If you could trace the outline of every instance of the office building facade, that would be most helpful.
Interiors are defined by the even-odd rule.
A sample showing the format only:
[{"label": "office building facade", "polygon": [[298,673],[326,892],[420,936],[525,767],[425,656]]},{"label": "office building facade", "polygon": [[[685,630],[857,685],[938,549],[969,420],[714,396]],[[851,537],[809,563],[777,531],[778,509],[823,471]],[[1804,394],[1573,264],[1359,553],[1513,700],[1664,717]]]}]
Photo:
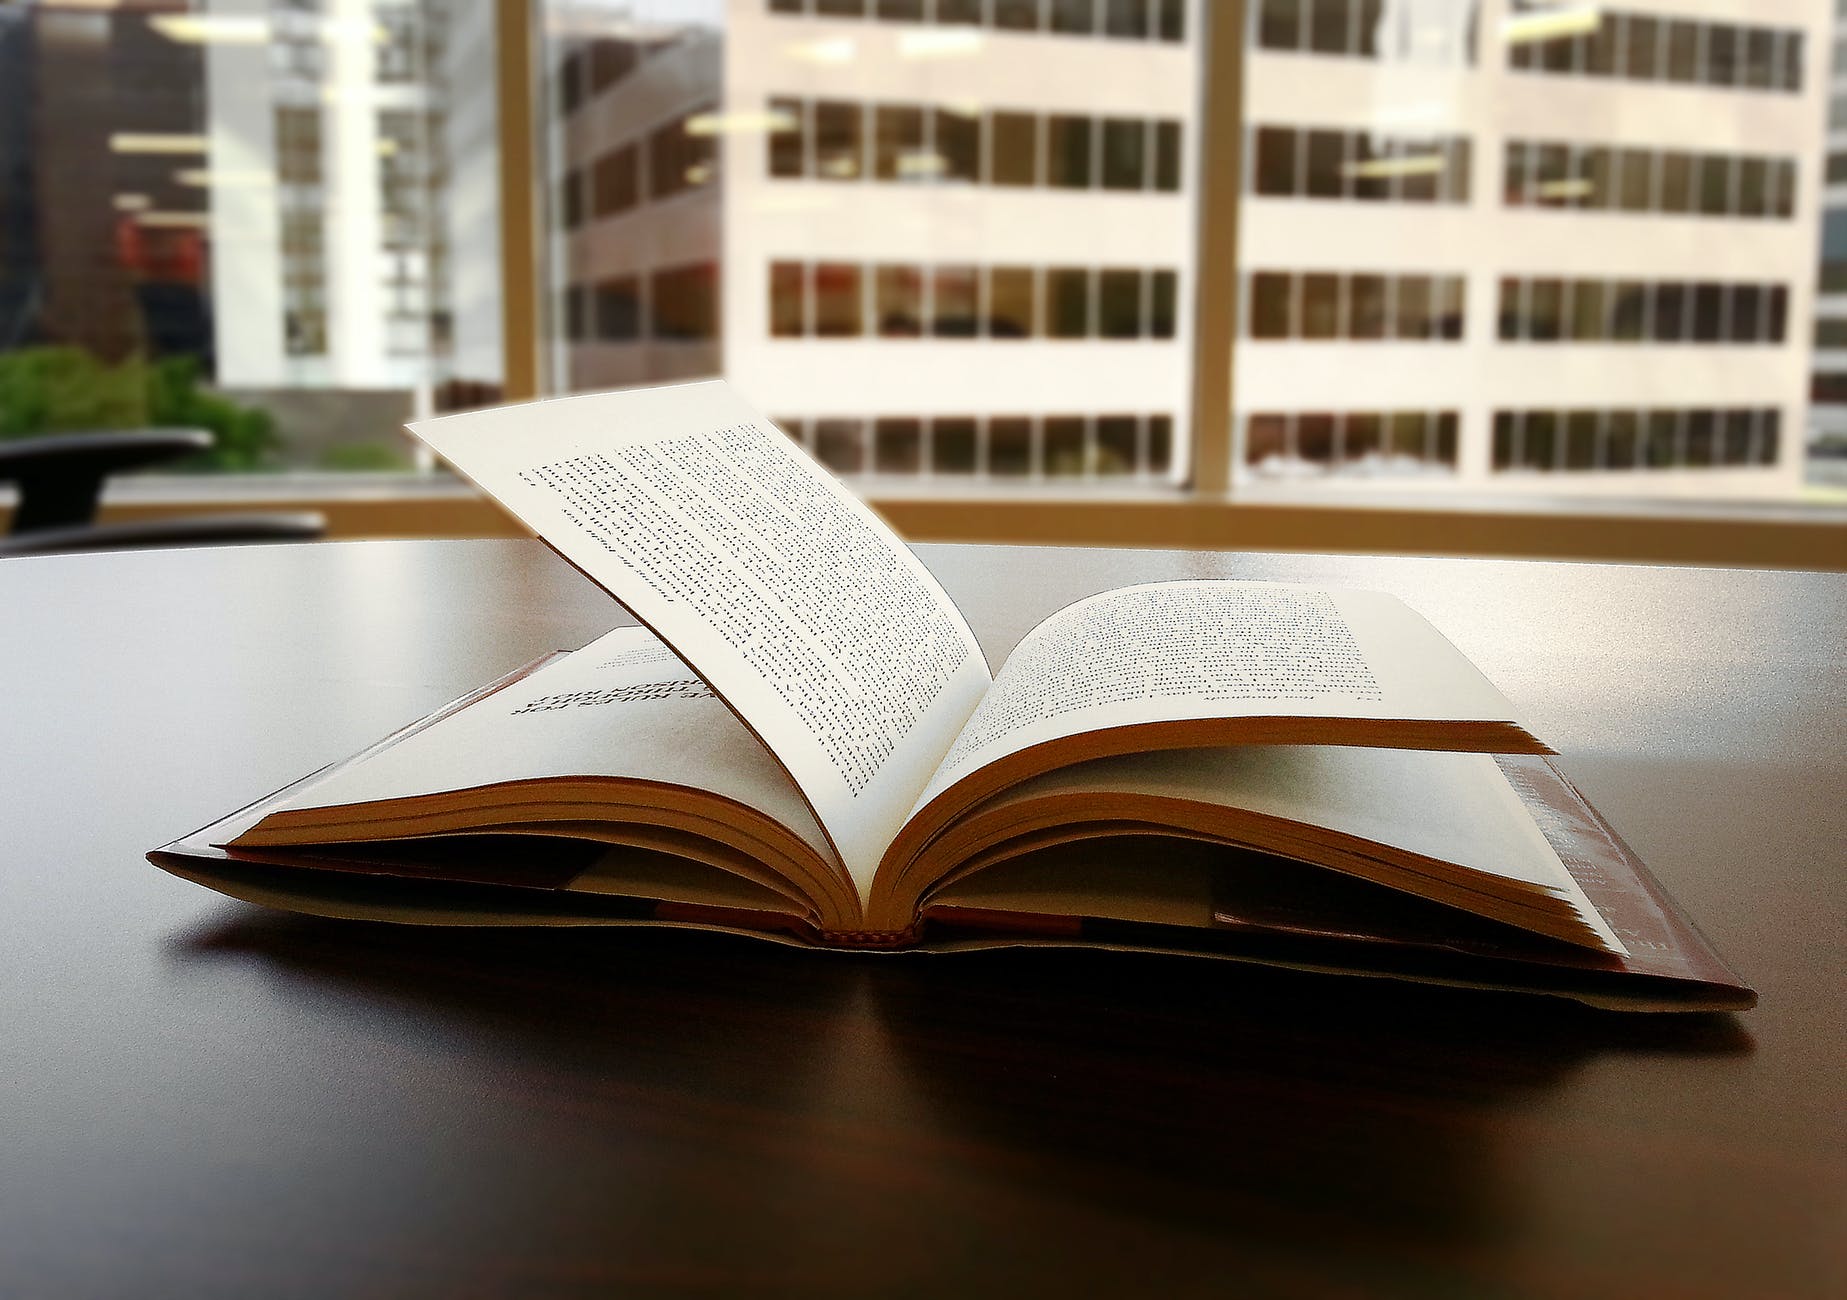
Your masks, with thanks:
[{"label": "office building facade", "polygon": [[[1198,11],[1185,4],[980,0],[734,0],[690,6],[565,9],[550,163],[558,222],[552,254],[561,389],[724,373],[840,470],[925,478],[1181,480],[1187,471],[1197,189]],[[1232,426],[1242,479],[1483,491],[1783,495],[1800,478],[1813,289],[1823,45],[1814,15],[1795,3],[1678,11],[1378,0],[1269,0],[1248,6]]]},{"label": "office building facade", "polygon": [[1703,5],[1700,9],[1411,5],[1389,0],[1273,0],[1252,5],[1246,80],[1247,162],[1240,248],[1243,293],[1235,393],[1246,475],[1345,484],[1391,475],[1405,482],[1490,491],[1782,495],[1800,478],[1813,258],[1823,41],[1810,10],[1797,4]]},{"label": "office building facade", "polygon": [[838,471],[946,482],[1069,480],[1172,482],[1185,475],[1190,389],[1196,73],[1187,6],[1173,3],[908,5],[732,0],[698,22],[673,22],[685,5],[634,6],[617,22],[590,8],[568,10],[558,53],[551,167],[558,219],[552,258],[559,347],[553,381],[559,388],[587,388],[722,373]]}]

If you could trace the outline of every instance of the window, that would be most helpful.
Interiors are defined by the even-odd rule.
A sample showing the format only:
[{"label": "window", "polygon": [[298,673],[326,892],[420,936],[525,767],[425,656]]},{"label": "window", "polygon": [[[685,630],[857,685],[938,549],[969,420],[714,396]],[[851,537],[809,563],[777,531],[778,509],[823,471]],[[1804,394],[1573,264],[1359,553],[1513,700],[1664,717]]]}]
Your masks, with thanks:
[{"label": "window", "polygon": [[1563,29],[1570,26],[1547,21],[1543,5],[1517,5],[1507,24],[1508,66],[1521,71],[1647,81],[1659,79],[1684,86],[1725,90],[1734,88],[1798,92],[1803,34],[1797,30],[1602,10],[1598,27],[1587,33]]},{"label": "window", "polygon": [[1138,118],[1104,118],[1102,126],[1102,185],[1104,189],[1123,190],[1139,190],[1146,187],[1148,123]]},{"label": "window", "polygon": [[1618,209],[1630,213],[1696,214],[1701,216],[1756,219],[1787,218],[1793,214],[1793,197],[1784,198],[1784,186],[1793,190],[1794,162],[1792,158],[1631,148],[1612,150],[1603,146],[1510,140],[1505,151],[1503,193],[1507,205],[1558,208]]},{"label": "window", "polygon": [[[777,258],[768,264],[769,312],[767,332],[771,338],[832,337],[937,338],[1167,340],[1176,337],[1178,277],[1173,270],[1015,266],[858,264],[835,262],[811,264]],[[869,286],[874,310],[869,318],[863,309]]]},{"label": "window", "polygon": [[861,269],[856,263],[817,263],[812,267],[814,315],[814,333],[821,337],[858,337],[864,332]]},{"label": "window", "polygon": [[1098,333],[1105,338],[1136,338],[1143,333],[1142,296],[1144,277],[1141,272],[1134,270],[1104,269],[1098,273]]},{"label": "window", "polygon": [[1388,11],[1382,0],[1315,0],[1311,6],[1300,0],[1254,0],[1247,8],[1253,19],[1252,46],[1263,52],[1305,53],[1319,56],[1352,57],[1437,66],[1473,63],[1475,39],[1472,7],[1457,6],[1447,16],[1433,10],[1415,25]]},{"label": "window", "polygon": [[592,176],[593,214],[598,218],[616,215],[635,207],[640,199],[639,166],[639,147],[630,143],[605,155],[596,162]]},{"label": "window", "polygon": [[1062,188],[1088,188],[1091,183],[1091,137],[1092,119],[1085,117],[1058,115],[1047,119],[1047,162],[1046,185]]},{"label": "window", "polygon": [[992,146],[990,179],[992,184],[1012,186],[1031,186],[1039,183],[1038,148],[1039,119],[1030,114],[1001,112],[991,114],[989,118]]},{"label": "window", "polygon": [[801,262],[780,261],[770,264],[770,334],[776,337],[799,337],[808,333],[804,266]]},{"label": "window", "polygon": [[717,338],[716,263],[700,263],[692,265],[655,271],[650,282],[651,335],[655,340],[699,343]]},{"label": "window", "polygon": [[[1847,165],[1828,156],[1822,86],[1797,98],[1814,39],[1833,41],[1819,14],[1602,9],[1561,22],[1558,6],[1461,4],[1410,12],[1378,0],[1251,0],[1243,69],[1214,69],[1171,0],[762,0],[745,42],[737,6],[642,6],[625,16],[543,10],[538,168],[541,387],[565,391],[728,373],[811,447],[873,472],[880,421],[915,421],[915,473],[1037,483],[1167,473],[1172,484],[1226,458],[1256,474],[1240,443],[1255,416],[1277,416],[1286,464],[1338,467],[1367,454],[1477,484],[1498,452],[1567,480],[1620,466],[1643,492],[1663,358],[1634,349],[1730,349],[1701,371],[1701,421],[1675,414],[1675,464],[1758,465],[1770,411],[1803,403],[1793,385],[1807,348],[1840,344],[1847,243],[1823,234],[1821,323],[1810,313],[1802,232]],[[117,119],[176,136],[273,140],[273,197],[212,192],[203,160],[59,153],[37,132],[31,177],[101,177],[112,323],[49,325],[17,270],[63,274],[18,240],[12,203],[0,236],[0,320],[27,322],[4,356],[69,332],[92,357],[194,358],[203,390],[229,397],[313,386],[379,395],[388,446],[400,413],[495,399],[504,357],[492,215],[497,198],[491,40],[442,8],[389,14],[359,73],[378,92],[342,99],[324,43],[295,9],[279,12],[270,48],[142,50],[149,84],[181,89],[156,103],[123,77],[106,86]],[[73,87],[50,42],[32,42],[33,77],[14,77],[22,24],[73,20],[46,7],[0,26],[0,96]],[[1191,279],[1204,194],[1240,188],[1235,252],[1216,285]],[[1232,330],[1237,411],[1191,411],[1195,346],[1226,350]],[[1242,72],[1242,150],[1194,129],[1200,89]],[[805,346],[838,358],[853,417],[804,410]],[[1128,386],[1084,407],[1033,410],[1060,365]],[[1596,411],[1500,423],[1537,385],[1599,400]],[[210,96],[241,57],[255,128],[221,118]],[[1474,330],[1512,386],[1485,395],[1461,351],[1441,349]],[[322,453],[280,419],[272,464],[314,464]],[[82,21],[147,42],[145,15],[107,10]],[[1073,70],[1134,92],[1091,95],[1048,81]],[[74,121],[72,103],[47,101],[33,121]],[[256,284],[257,322],[223,290]],[[1813,431],[1775,427],[1792,460]],[[239,228],[239,207],[262,208],[261,229]],[[1193,435],[1233,442],[1198,458]],[[324,185],[343,176],[337,221]],[[852,41],[852,69],[826,64]]]},{"label": "window", "polygon": [[953,183],[1074,190],[1179,192],[1182,185],[1182,125],[1174,119],[1037,113],[1008,109],[981,113],[968,105],[863,104],[834,100],[802,101],[773,96],[765,102],[770,143],[766,151],[766,173],[774,179],[819,178],[910,183]]},{"label": "window", "polygon": [[874,462],[872,468],[874,473],[913,476],[923,468],[922,445],[923,432],[921,421],[915,418],[888,418],[874,421]]},{"label": "window", "polygon": [[773,98],[769,102],[769,149],[770,175],[780,178],[794,178],[807,174],[809,169],[805,154],[805,142],[810,132],[808,121],[808,103],[799,99]]},{"label": "window", "polygon": [[1733,408],[1639,409],[1498,410],[1493,417],[1492,467],[1498,473],[1523,471],[1570,472],[1702,469],[1775,465],[1777,458],[1777,430],[1780,414],[1775,408],[1741,407]]},{"label": "window", "polygon": [[1248,470],[1259,477],[1381,478],[1454,474],[1459,413],[1452,410],[1256,412],[1245,417],[1242,458]]},{"label": "window", "polygon": [[922,108],[914,105],[879,105],[874,110],[874,176],[880,180],[921,179],[926,175],[921,166],[924,159],[924,113]]},{"label": "window", "polygon": [[1090,334],[1090,272],[1077,268],[1051,268],[1046,274],[1049,333],[1056,338],[1082,338]]},{"label": "window", "polygon": [[1498,316],[1500,340],[1507,342],[1636,342],[1646,337],[1660,343],[1767,344],[1779,342],[1787,295],[1786,287],[1730,282],[1648,282],[1509,277],[1500,281]]},{"label": "window", "polygon": [[564,173],[559,182],[559,197],[561,221],[566,230],[574,230],[582,224],[584,214],[582,174],[574,169]]},{"label": "window", "polygon": [[941,180],[953,182],[978,183],[982,175],[982,163],[980,151],[980,117],[972,112],[962,111],[936,110],[933,117],[936,156],[939,161],[937,175]]},{"label": "window", "polygon": [[826,100],[812,104],[812,118],[815,141],[815,167],[817,176],[833,180],[851,180],[860,178],[863,168],[862,129],[863,110],[860,105],[849,102]]},{"label": "window", "polygon": [[1025,338],[1040,333],[1035,271],[1032,267],[1002,266],[987,268],[988,336],[994,338]]},{"label": "window", "polygon": [[1445,275],[1301,272],[1263,272],[1250,276],[1249,336],[1258,340],[1453,341],[1464,337],[1463,287],[1460,277]]},{"label": "window", "polygon": [[812,13],[825,17],[866,17],[882,21],[911,23],[932,22],[948,25],[991,25],[1000,30],[1017,33],[1045,32],[1061,36],[1092,36],[1137,41],[1183,42],[1185,0],[1050,0],[1043,10],[1039,0],[937,0],[927,7],[926,0],[766,0],[766,9],[773,14],[796,15]]},{"label": "window", "polygon": [[933,272],[931,317],[933,335],[946,338],[973,338],[979,333],[978,272],[972,265],[937,266]]},{"label": "window", "polygon": [[594,290],[595,337],[602,342],[632,342],[640,336],[641,310],[639,279],[631,275],[599,283]]},{"label": "window", "polygon": [[918,267],[898,265],[882,265],[877,268],[876,279],[877,327],[879,335],[890,338],[916,337],[922,333],[923,309],[922,277]]}]

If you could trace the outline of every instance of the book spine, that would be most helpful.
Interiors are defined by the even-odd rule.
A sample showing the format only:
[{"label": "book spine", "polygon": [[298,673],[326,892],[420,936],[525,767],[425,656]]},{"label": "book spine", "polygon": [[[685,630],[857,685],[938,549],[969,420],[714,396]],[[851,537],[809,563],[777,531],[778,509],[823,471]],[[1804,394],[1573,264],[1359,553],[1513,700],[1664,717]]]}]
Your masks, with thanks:
[{"label": "book spine", "polygon": [[914,927],[901,930],[876,931],[868,930],[821,930],[821,938],[824,943],[835,947],[870,949],[891,949],[907,947],[917,943],[917,933]]}]

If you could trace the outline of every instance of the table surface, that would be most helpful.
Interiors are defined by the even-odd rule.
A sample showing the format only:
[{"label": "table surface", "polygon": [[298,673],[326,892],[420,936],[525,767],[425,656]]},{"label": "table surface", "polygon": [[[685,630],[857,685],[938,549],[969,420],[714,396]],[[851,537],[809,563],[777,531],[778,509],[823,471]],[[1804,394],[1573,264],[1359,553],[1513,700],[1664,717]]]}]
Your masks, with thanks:
[{"label": "table surface", "polygon": [[450,932],[302,919],[233,902],[154,870],[141,855],[547,649],[572,647],[624,619],[612,601],[534,542],[369,542],[0,560],[0,1291],[8,1295],[549,1295],[617,1289],[717,1294],[1018,1293],[1847,1296],[1847,576],[1534,563],[981,547],[920,547],[998,660],[1036,618],[1083,594],[1144,579],[1228,575],[1383,588],[1425,612],[1510,695],[1574,777],[1762,997],[1743,1015],[1627,1017],[1544,1000],[1115,954],[1026,953],[900,958],[815,954],[684,932]]}]

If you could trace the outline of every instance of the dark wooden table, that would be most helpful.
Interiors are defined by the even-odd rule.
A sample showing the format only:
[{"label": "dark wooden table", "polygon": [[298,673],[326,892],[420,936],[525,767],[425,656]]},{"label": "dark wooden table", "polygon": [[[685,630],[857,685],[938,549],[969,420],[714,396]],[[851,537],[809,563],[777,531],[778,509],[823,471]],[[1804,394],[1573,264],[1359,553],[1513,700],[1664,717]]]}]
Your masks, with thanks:
[{"label": "dark wooden table", "polygon": [[941,547],[924,551],[998,658],[1040,614],[1091,590],[1162,576],[1250,576],[1385,587],[1424,611],[1495,679],[1763,999],[1744,1016],[1623,1017],[1562,1003],[1103,954],[1049,953],[898,959],[810,954],[687,933],[448,933],[299,919],[228,901],[155,871],[140,855],[548,648],[574,646],[621,620],[614,604],[535,543],[403,542],[0,560],[0,1295],[19,1296],[738,1294],[1537,1295],[1844,1296],[1847,1280],[1847,578],[1812,574],[1455,561]]}]

